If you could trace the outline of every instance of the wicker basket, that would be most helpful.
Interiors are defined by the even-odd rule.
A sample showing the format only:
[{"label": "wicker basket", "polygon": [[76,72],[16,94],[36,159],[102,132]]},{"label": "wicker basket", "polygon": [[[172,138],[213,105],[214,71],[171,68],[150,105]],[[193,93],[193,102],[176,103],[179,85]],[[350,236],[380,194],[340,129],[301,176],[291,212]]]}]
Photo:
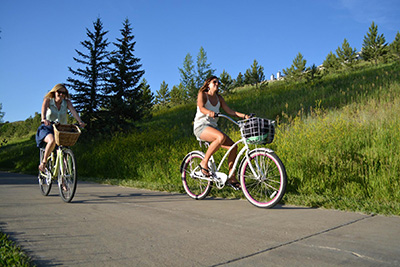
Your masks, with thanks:
[{"label": "wicker basket", "polygon": [[70,124],[53,124],[55,140],[57,145],[60,146],[73,146],[76,142],[80,136],[81,132],[78,126]]}]

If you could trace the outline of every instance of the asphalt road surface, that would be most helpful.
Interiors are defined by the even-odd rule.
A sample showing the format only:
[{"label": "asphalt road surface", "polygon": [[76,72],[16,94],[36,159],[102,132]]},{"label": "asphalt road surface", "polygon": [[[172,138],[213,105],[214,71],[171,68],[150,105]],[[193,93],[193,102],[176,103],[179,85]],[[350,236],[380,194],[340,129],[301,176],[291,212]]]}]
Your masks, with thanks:
[{"label": "asphalt road surface", "polygon": [[278,206],[272,209],[260,209],[253,206],[245,200],[232,200],[213,198],[197,201],[183,194],[176,194],[82,182],[78,182],[77,192],[72,203],[65,204],[58,195],[58,189],[54,184],[49,196],[45,197],[40,194],[36,176],[0,172],[0,227],[2,232],[6,233],[31,256],[37,266],[339,266],[400,266],[400,217],[386,217],[339,211],[288,206]]}]

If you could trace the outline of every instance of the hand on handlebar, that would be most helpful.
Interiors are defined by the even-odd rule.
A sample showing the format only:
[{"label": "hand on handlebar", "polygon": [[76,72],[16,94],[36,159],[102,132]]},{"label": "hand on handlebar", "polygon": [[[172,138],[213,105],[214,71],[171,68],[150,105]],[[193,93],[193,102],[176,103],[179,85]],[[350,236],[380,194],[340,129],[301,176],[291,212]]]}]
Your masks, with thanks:
[{"label": "hand on handlebar", "polygon": [[205,116],[213,118],[219,117],[218,116],[219,113],[216,113],[212,111],[211,111]]}]

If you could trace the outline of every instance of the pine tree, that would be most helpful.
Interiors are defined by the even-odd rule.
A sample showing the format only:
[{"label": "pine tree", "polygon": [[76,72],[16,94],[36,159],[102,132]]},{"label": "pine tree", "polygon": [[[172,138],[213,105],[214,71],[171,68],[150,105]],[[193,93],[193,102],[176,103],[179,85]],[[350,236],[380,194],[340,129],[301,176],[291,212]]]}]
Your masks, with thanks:
[{"label": "pine tree", "polygon": [[0,123],[3,123],[3,118],[5,114],[6,113],[2,112],[2,103],[0,103]]},{"label": "pine tree", "polygon": [[150,85],[147,84],[147,81],[144,77],[140,85],[140,88],[142,97],[141,99],[143,114],[143,118],[150,118],[151,116],[151,110],[153,106],[154,96],[155,95],[151,92]]},{"label": "pine tree", "polygon": [[240,87],[244,85],[244,78],[241,72],[240,71],[234,83],[235,87]]},{"label": "pine tree", "polygon": [[144,110],[142,99],[142,92],[140,86],[140,80],[144,73],[141,69],[140,59],[134,56],[134,47],[136,43],[134,40],[134,36],[132,33],[132,26],[127,18],[123,23],[123,28],[120,30],[121,34],[121,38],[116,38],[117,42],[113,43],[117,49],[112,52],[110,59],[109,82],[107,104],[106,106],[109,112],[110,123],[112,123],[116,126],[122,126],[128,121],[135,121],[140,120],[143,116]]},{"label": "pine tree", "polygon": [[293,61],[293,63],[290,68],[283,69],[283,73],[286,75],[285,79],[290,80],[301,80],[306,69],[306,61],[301,53],[299,52]]},{"label": "pine tree", "polygon": [[231,90],[233,86],[233,81],[230,75],[224,70],[223,71],[220,76],[219,80],[221,84],[219,87],[223,94],[224,93],[229,93]]},{"label": "pine tree", "polygon": [[387,44],[385,40],[384,34],[378,35],[378,27],[373,21],[370,27],[368,32],[364,37],[363,45],[362,50],[362,56],[364,60],[370,61],[374,61],[375,65],[377,65],[378,61],[378,59],[384,56],[387,52]]},{"label": "pine tree", "polygon": [[246,70],[244,77],[244,83],[247,84],[256,84],[260,83],[265,80],[265,76],[263,72],[264,68],[261,66],[259,66],[257,60],[254,60],[253,64],[252,65],[249,69]]},{"label": "pine tree", "polygon": [[184,87],[186,91],[189,98],[195,99],[197,96],[197,91],[195,83],[195,76],[194,65],[192,57],[189,52],[185,57],[183,65],[183,68],[178,68],[180,73],[181,78],[180,81]]},{"label": "pine tree", "polygon": [[338,59],[335,54],[331,51],[327,56],[324,62],[323,63],[323,67],[324,67],[327,72],[328,70],[328,72],[337,70],[339,67],[339,63]]},{"label": "pine tree", "polygon": [[398,31],[395,37],[395,40],[391,43],[390,48],[391,54],[398,60],[400,60],[400,34]]},{"label": "pine tree", "polygon": [[[206,79],[211,76],[215,74],[215,70],[211,69],[211,63],[207,63],[207,56],[205,51],[203,47],[201,47],[199,52],[197,56],[197,67],[196,84],[196,88],[199,89],[203,84]],[[196,91],[196,95],[197,97],[197,93]]]},{"label": "pine tree", "polygon": [[163,81],[160,86],[160,89],[156,92],[155,103],[161,105],[161,106],[165,106],[169,103],[171,99],[170,92],[168,86],[168,84],[164,81]]},{"label": "pine tree", "polygon": [[94,28],[93,32],[86,28],[86,34],[89,39],[81,42],[82,46],[87,50],[87,53],[75,50],[80,58],[73,57],[73,59],[84,67],[75,70],[68,66],[69,71],[75,76],[77,76],[82,79],[75,79],[68,76],[67,85],[76,92],[73,96],[74,103],[77,111],[82,113],[81,118],[87,123],[89,129],[95,129],[93,122],[99,118],[99,114],[103,103],[106,86],[107,71],[109,62],[107,60],[109,53],[106,49],[109,43],[105,36],[108,32],[103,30],[103,24],[100,18],[98,18],[93,24]]},{"label": "pine tree", "polygon": [[177,105],[185,103],[185,102],[187,99],[187,97],[186,92],[184,87],[181,82],[178,86],[175,85],[170,92],[170,99],[172,104]]},{"label": "pine tree", "polygon": [[356,55],[356,50],[355,48],[351,48],[349,43],[345,37],[343,44],[342,43],[342,47],[338,47],[336,51],[338,58],[339,63],[345,66],[350,66],[350,68],[356,59],[357,53]]}]

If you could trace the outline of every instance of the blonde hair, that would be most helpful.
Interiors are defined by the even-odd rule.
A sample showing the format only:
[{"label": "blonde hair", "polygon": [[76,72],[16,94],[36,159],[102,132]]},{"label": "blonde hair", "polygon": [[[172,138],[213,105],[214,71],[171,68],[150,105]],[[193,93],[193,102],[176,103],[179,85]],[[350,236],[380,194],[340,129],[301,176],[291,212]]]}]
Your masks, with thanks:
[{"label": "blonde hair", "polygon": [[210,76],[210,77],[206,79],[203,85],[199,90],[199,92],[203,92],[209,89],[209,85],[212,80],[217,79],[218,81],[218,77],[214,76]]},{"label": "blonde hair", "polygon": [[55,95],[56,91],[61,90],[59,89],[64,89],[66,91],[65,98],[66,99],[70,99],[70,96],[68,91],[64,84],[58,83],[60,84],[57,84],[46,94],[44,98],[55,98]]}]

